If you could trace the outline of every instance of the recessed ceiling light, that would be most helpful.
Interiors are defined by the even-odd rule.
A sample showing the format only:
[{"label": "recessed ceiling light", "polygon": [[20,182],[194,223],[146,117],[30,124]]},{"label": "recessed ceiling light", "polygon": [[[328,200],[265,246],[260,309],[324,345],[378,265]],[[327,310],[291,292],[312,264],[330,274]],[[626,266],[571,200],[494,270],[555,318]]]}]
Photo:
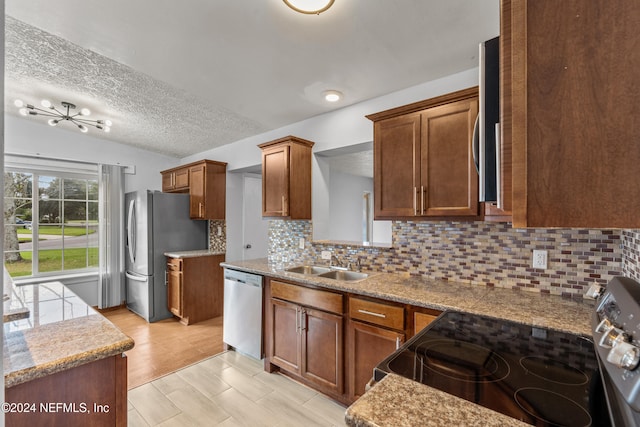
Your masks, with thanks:
[{"label": "recessed ceiling light", "polygon": [[285,4],[295,11],[305,14],[319,14],[325,11],[331,7],[335,0],[283,0]]},{"label": "recessed ceiling light", "polygon": [[341,92],[334,90],[328,90],[324,92],[324,97],[327,102],[336,102],[342,99],[343,95]]}]

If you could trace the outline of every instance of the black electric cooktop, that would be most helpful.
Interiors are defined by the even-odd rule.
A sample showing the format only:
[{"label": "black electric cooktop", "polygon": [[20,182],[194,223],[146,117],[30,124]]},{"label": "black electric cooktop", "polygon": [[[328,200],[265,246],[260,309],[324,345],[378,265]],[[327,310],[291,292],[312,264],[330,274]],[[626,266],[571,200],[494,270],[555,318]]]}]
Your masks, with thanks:
[{"label": "black electric cooktop", "polygon": [[375,368],[374,377],[377,382],[388,373],[394,373],[430,386],[536,426],[609,426],[608,416],[593,344],[589,339],[562,332],[528,326],[484,316],[458,312],[446,312]]}]

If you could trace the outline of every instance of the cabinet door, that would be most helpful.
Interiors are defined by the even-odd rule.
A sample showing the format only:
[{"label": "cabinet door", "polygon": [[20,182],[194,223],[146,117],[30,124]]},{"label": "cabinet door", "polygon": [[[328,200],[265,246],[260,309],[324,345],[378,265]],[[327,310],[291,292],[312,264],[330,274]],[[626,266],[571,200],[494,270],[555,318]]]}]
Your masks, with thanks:
[{"label": "cabinet door", "polygon": [[183,272],[175,267],[173,264],[167,264],[167,296],[168,308],[170,312],[179,317],[183,317]]},{"label": "cabinet door", "polygon": [[364,393],[366,384],[370,381],[373,375],[373,369],[385,358],[394,352],[404,341],[405,337],[404,333],[394,331],[354,321],[349,321],[348,329],[347,348],[349,372],[349,397],[351,401],[354,401]]},{"label": "cabinet door", "polygon": [[[640,7],[633,1],[604,2],[535,0],[503,2],[503,6],[511,4],[512,81],[513,217],[513,227],[639,228],[640,224],[640,187],[638,179],[640,121],[638,115],[640,52],[636,35],[640,22]],[[609,31],[601,31],[612,23],[616,25]]]},{"label": "cabinet door", "polygon": [[420,187],[418,197],[422,215],[429,216],[478,216],[478,176],[475,169],[472,152],[472,140],[474,124],[478,111],[477,98],[472,98],[428,109],[422,114]]},{"label": "cabinet door", "polygon": [[414,334],[419,332],[427,326],[434,320],[439,316],[436,314],[431,314],[419,312],[414,312],[414,321],[413,328]]},{"label": "cabinet door", "polygon": [[301,332],[300,327],[300,306],[272,298],[271,301],[271,347],[271,362],[281,368],[294,373],[300,373]]},{"label": "cabinet door", "polygon": [[289,169],[290,147],[286,145],[281,145],[276,147],[264,149],[262,153],[263,198],[263,203],[262,212],[263,216],[276,217],[285,217],[289,215],[288,211],[289,201]]},{"label": "cabinet door", "polygon": [[379,218],[403,216],[415,216],[417,205],[417,188],[419,184],[420,132],[420,113],[416,113],[379,121],[374,123],[374,188],[375,218]]},{"label": "cabinet door", "polygon": [[185,168],[186,169],[181,169],[174,172],[174,179],[175,189],[188,189],[189,187],[189,169]]},{"label": "cabinet door", "polygon": [[175,176],[173,172],[165,172],[163,173],[162,174],[162,192],[166,192],[170,191],[174,189],[174,176]]},{"label": "cabinet door", "polygon": [[205,165],[200,165],[189,168],[190,178],[190,185],[189,189],[190,197],[190,218],[195,219],[205,219],[205,193],[206,189],[205,184]]},{"label": "cabinet door", "polygon": [[341,394],[343,390],[344,363],[343,358],[343,320],[342,316],[308,308],[302,308],[302,326],[303,332],[302,353],[303,357],[301,369],[301,375],[305,378],[322,387]]}]

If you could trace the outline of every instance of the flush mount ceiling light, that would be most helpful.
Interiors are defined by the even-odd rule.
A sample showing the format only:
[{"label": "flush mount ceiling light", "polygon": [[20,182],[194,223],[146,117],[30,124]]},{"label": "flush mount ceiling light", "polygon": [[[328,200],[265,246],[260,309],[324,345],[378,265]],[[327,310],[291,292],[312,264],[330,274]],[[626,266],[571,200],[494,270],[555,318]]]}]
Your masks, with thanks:
[{"label": "flush mount ceiling light", "polygon": [[283,0],[285,4],[294,10],[300,13],[307,14],[319,14],[325,11],[331,7],[335,0]]},{"label": "flush mount ceiling light", "polygon": [[30,104],[26,104],[22,101],[18,99],[13,103],[19,110],[20,114],[24,116],[35,115],[39,115],[51,117],[48,121],[49,126],[55,126],[59,123],[65,121],[69,121],[78,127],[85,134],[88,130],[87,126],[93,126],[105,132],[110,132],[110,127],[113,123],[109,120],[94,120],[83,118],[91,114],[90,110],[86,108],[82,108],[79,112],[74,114],[71,110],[75,110],[76,106],[70,102],[62,101],[62,111],[58,110],[49,100],[42,100],[41,104],[45,109],[38,108]]},{"label": "flush mount ceiling light", "polygon": [[336,102],[342,99],[343,95],[342,93],[336,90],[328,90],[324,92],[323,93],[324,99],[328,102],[332,102],[330,103]]}]

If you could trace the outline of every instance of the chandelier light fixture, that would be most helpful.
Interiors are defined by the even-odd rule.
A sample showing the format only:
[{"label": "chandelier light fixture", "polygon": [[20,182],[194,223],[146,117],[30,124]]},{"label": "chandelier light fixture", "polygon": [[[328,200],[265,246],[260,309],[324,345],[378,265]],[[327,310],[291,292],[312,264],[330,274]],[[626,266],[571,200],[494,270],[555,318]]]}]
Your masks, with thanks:
[{"label": "chandelier light fixture", "polygon": [[300,13],[307,14],[319,14],[325,11],[330,8],[333,4],[335,0],[283,0],[285,4],[294,10]]},{"label": "chandelier light fixture", "polygon": [[19,109],[19,113],[24,116],[35,115],[40,115],[51,118],[47,121],[50,126],[55,126],[64,121],[68,121],[78,127],[81,132],[86,133],[88,130],[87,126],[92,126],[105,132],[110,132],[110,128],[113,123],[109,120],[95,120],[84,118],[92,114],[88,108],[83,108],[78,112],[71,111],[76,109],[75,105],[69,102],[61,101],[62,110],[57,109],[49,100],[42,100],[41,104],[44,109],[36,107],[30,104],[26,104],[22,100],[16,99],[14,105]]}]

